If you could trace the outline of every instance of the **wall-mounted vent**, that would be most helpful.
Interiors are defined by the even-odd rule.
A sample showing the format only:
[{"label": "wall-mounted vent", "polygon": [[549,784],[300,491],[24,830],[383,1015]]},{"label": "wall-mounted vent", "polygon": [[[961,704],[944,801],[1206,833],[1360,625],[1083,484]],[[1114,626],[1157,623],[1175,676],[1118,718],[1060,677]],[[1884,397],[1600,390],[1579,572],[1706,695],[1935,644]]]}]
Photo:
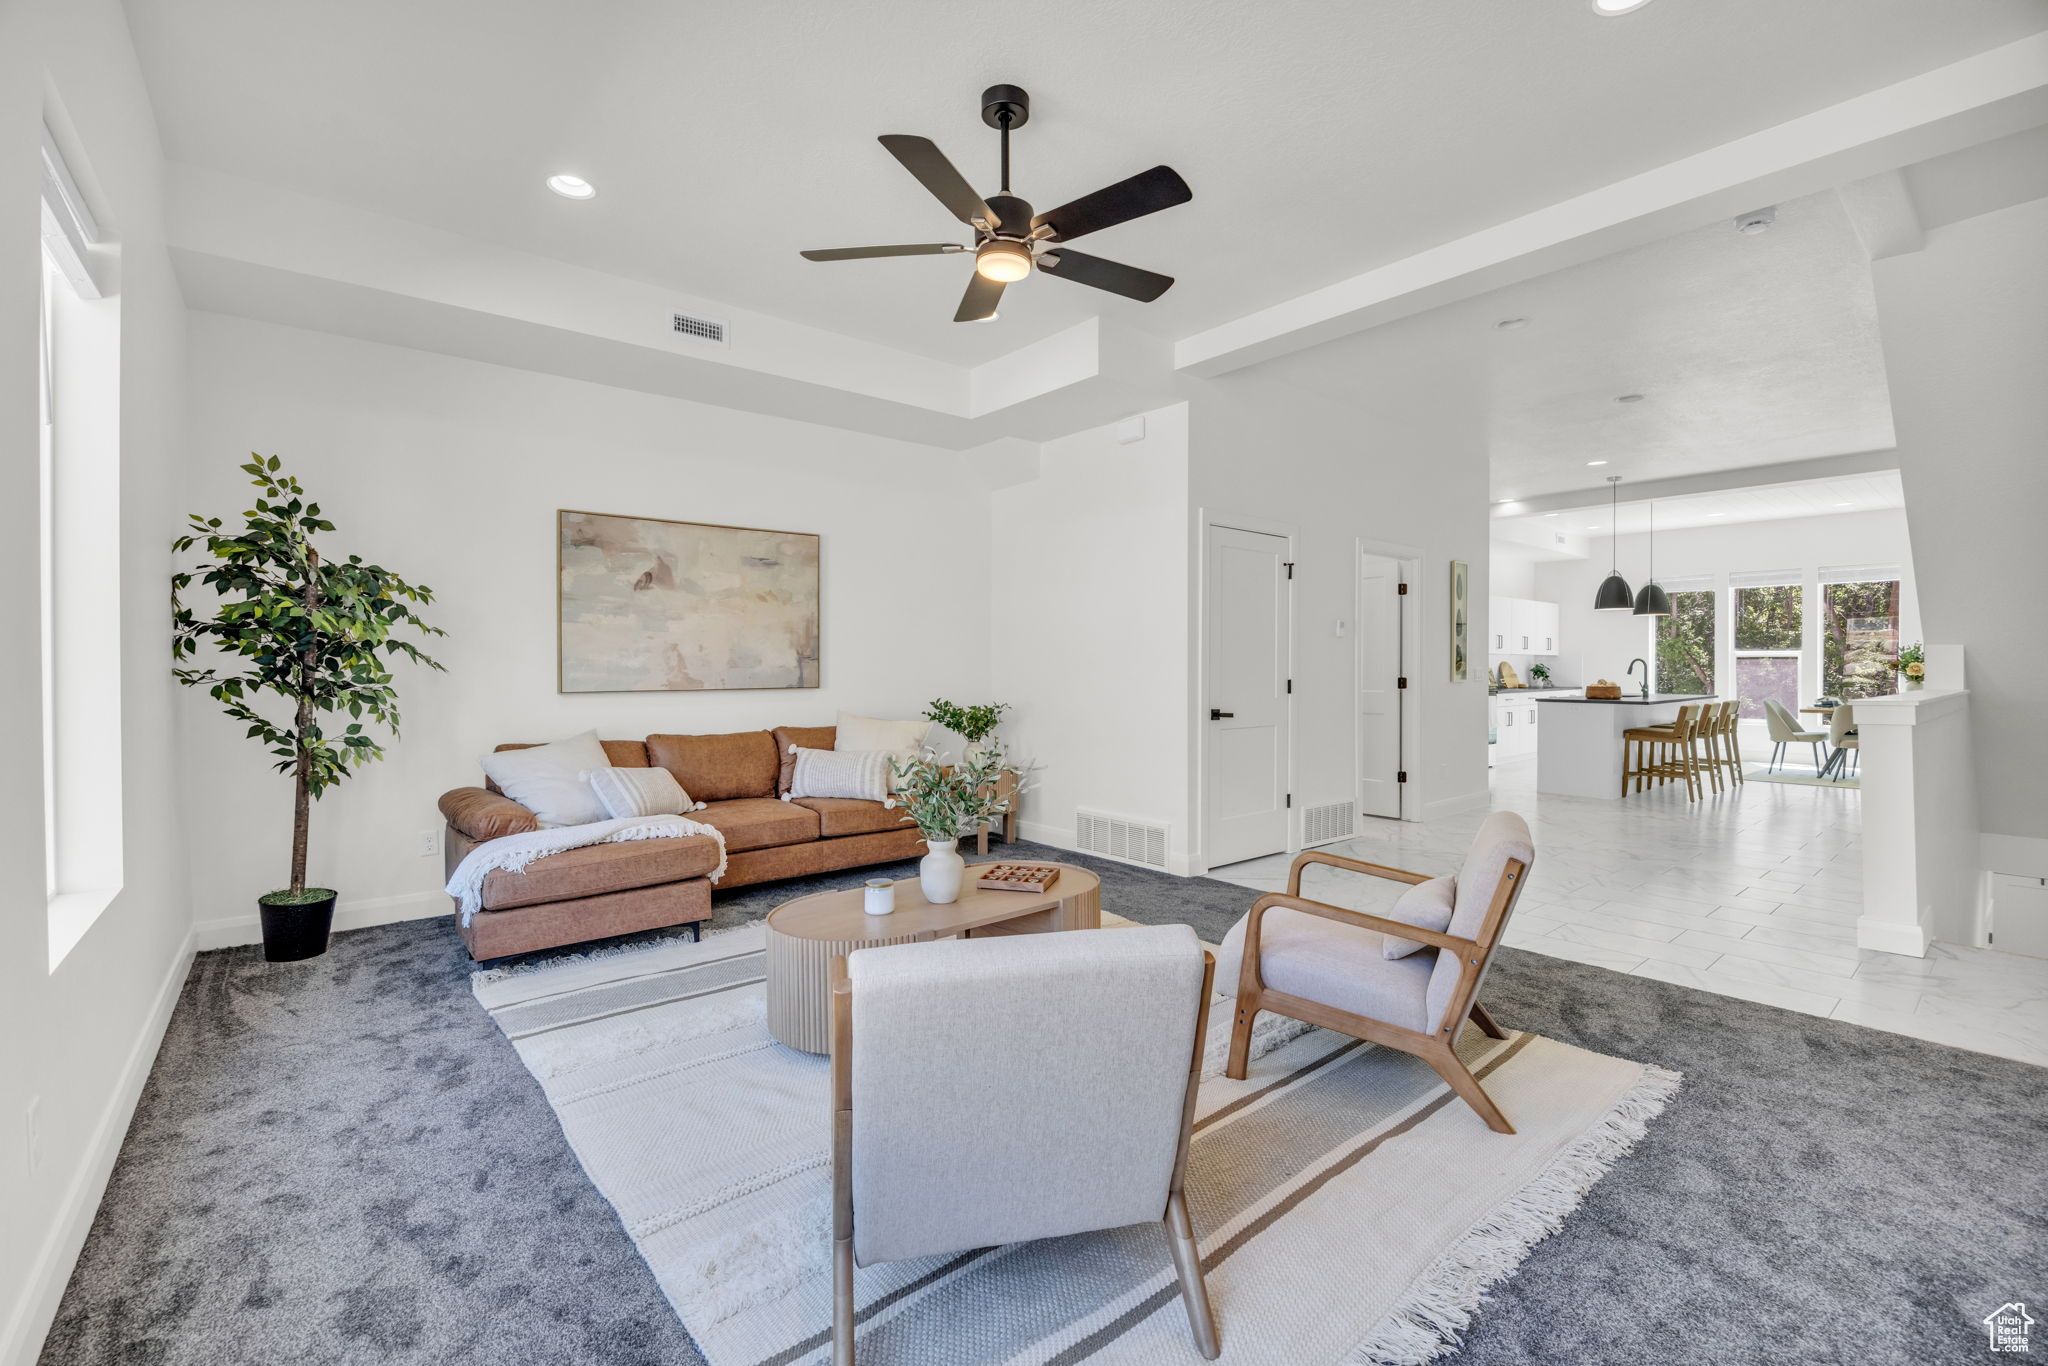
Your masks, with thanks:
[{"label": "wall-mounted vent", "polygon": [[1081,851],[1161,869],[1167,866],[1168,827],[1095,812],[1077,811],[1076,826],[1076,847]]},{"label": "wall-mounted vent", "polygon": [[1352,837],[1356,832],[1356,816],[1354,802],[1344,801],[1305,808],[1303,815],[1302,843],[1306,846],[1327,843]]},{"label": "wall-mounted vent", "polygon": [[727,322],[677,312],[673,314],[673,329],[675,333],[701,343],[723,347],[730,347],[729,328]]}]

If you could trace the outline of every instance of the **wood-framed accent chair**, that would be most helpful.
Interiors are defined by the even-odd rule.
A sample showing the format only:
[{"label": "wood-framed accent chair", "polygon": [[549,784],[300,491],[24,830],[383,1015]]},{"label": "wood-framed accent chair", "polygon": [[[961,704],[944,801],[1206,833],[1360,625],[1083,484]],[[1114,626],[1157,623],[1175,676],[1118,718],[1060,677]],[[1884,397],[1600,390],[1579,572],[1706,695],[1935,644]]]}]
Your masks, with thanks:
[{"label": "wood-framed accent chair", "polygon": [[853,1366],[855,1347],[855,1267],[1162,1221],[1195,1345],[1207,1360],[1220,1352],[1183,1187],[1216,965],[1189,926],[1171,926],[936,941],[865,949],[834,961],[832,980],[833,1364]]},{"label": "wood-framed accent chair", "polygon": [[[1245,1079],[1254,1020],[1262,1009],[1413,1054],[1427,1061],[1497,1133],[1516,1132],[1453,1049],[1459,1028],[1468,1017],[1491,1038],[1507,1037],[1476,999],[1495,948],[1524,886],[1535,854],[1527,824],[1513,812],[1493,812],[1481,826],[1458,873],[1452,911],[1445,930],[1438,931],[1301,897],[1302,870],[1314,863],[1416,886],[1433,880],[1428,876],[1312,850],[1300,854],[1291,867],[1287,892],[1262,895],[1222,943],[1223,990],[1235,979],[1236,1006],[1226,1076]],[[1424,944],[1424,950],[1393,959],[1385,956],[1388,937]]]}]

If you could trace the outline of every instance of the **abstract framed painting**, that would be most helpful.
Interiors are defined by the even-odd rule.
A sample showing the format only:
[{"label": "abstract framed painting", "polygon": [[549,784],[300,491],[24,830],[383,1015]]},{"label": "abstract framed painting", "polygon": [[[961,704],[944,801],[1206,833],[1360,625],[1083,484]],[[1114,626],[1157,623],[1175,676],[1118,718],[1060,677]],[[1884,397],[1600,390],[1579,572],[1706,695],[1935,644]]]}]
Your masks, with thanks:
[{"label": "abstract framed painting", "polygon": [[816,688],[820,686],[820,536],[811,534],[568,510],[558,510],[558,690],[563,693]]},{"label": "abstract framed painting", "polygon": [[1450,682],[1466,681],[1469,676],[1469,570],[1467,562],[1450,561]]}]

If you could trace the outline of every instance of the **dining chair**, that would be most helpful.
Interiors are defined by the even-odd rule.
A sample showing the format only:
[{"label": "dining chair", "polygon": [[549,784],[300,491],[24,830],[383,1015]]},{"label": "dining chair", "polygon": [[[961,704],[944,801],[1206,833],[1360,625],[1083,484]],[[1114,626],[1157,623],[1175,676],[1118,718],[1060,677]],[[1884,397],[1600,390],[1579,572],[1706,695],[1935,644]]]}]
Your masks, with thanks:
[{"label": "dining chair", "polygon": [[[1186,924],[1115,930],[944,940],[867,948],[835,960],[831,978],[833,1366],[854,1366],[856,1267],[1154,1222],[1161,1222],[1195,1345],[1206,1360],[1220,1351],[1183,1186],[1214,975],[1214,959]],[[1075,1275],[1089,1253],[1075,1249]]]},{"label": "dining chair", "polygon": [[1825,732],[1804,730],[1789,710],[1781,702],[1768,698],[1763,700],[1769,736],[1774,745],[1773,757],[1767,767],[1767,772],[1773,772],[1782,766],[1785,748],[1790,743],[1809,743],[1813,749],[1813,763],[1817,774],[1824,767],[1820,746],[1830,738]]},{"label": "dining chair", "polygon": [[1847,776],[1851,761],[1855,760],[1860,769],[1860,746],[1855,726],[1852,705],[1840,704],[1830,713],[1828,739],[1832,749],[1824,775],[1831,771],[1836,777]]},{"label": "dining chair", "polygon": [[[1497,1133],[1516,1132],[1454,1050],[1461,1025],[1468,1019],[1492,1039],[1507,1037],[1477,1000],[1493,955],[1533,864],[1533,844],[1527,824],[1514,812],[1494,812],[1482,824],[1454,878],[1442,880],[1311,849],[1299,855],[1292,864],[1286,892],[1262,895],[1228,933],[1219,952],[1218,990],[1237,999],[1225,1075],[1246,1079],[1253,1026],[1261,1009],[1419,1056]],[[1303,898],[1302,872],[1313,863],[1418,887],[1449,882],[1420,899],[1442,914],[1421,915],[1440,929]]]}]

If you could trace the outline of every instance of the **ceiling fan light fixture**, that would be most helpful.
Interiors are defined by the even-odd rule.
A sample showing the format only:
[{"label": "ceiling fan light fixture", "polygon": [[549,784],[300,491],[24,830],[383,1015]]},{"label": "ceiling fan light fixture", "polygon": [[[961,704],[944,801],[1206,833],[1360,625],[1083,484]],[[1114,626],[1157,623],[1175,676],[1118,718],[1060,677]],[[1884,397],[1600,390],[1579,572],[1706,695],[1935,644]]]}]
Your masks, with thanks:
[{"label": "ceiling fan light fixture", "polygon": [[1024,279],[1032,272],[1033,258],[1029,248],[1019,242],[997,239],[986,243],[977,252],[976,272],[985,279],[1002,284],[1014,283]]}]

